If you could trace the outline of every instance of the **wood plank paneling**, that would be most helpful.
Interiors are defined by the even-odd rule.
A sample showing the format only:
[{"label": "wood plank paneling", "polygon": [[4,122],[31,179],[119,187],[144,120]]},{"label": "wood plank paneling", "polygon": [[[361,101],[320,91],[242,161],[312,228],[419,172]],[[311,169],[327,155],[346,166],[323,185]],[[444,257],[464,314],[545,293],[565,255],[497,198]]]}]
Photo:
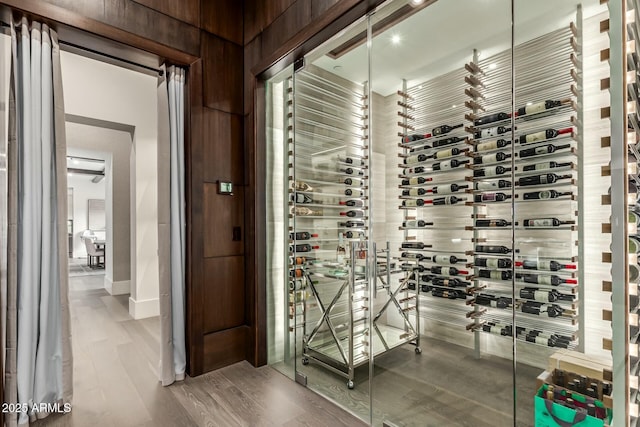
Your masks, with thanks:
[{"label": "wood plank paneling", "polygon": [[232,113],[243,114],[243,48],[233,43],[207,33],[202,32],[202,52],[204,63],[204,105],[210,108]]},{"label": "wood plank paneling", "polygon": [[199,44],[200,32],[198,28],[190,25],[129,0],[105,0],[105,22],[114,26],[156,41],[169,46],[173,46],[181,50],[197,55],[198,52],[190,51]]},{"label": "wood plank paneling", "polygon": [[[159,12],[194,26],[199,27],[200,25],[200,0],[183,0],[179,1],[171,0],[130,0],[132,1],[153,9]],[[78,0],[70,0],[74,2]]]},{"label": "wood plank paneling", "polygon": [[206,308],[204,318],[204,333],[206,334],[239,326],[245,324],[244,256],[234,256],[232,257],[220,257],[205,259],[205,276],[204,293],[202,302]]},{"label": "wood plank paneling", "polygon": [[204,116],[204,160],[206,167],[204,171],[204,181],[214,183],[218,180],[229,181],[233,182],[236,186],[244,184],[243,128],[243,116],[224,112],[217,110],[205,109]]},{"label": "wood plank paneling", "polygon": [[236,0],[202,0],[202,14],[201,23],[202,29],[216,35],[240,45],[243,45],[243,2]]},{"label": "wood plank paneling", "polygon": [[311,11],[312,19],[316,19],[321,16],[331,7],[341,0],[313,0],[312,3],[312,7]]},{"label": "wood plank paneling", "polygon": [[253,111],[255,99],[254,97],[255,93],[255,85],[256,81],[255,77],[251,71],[251,67],[259,61],[260,61],[262,53],[262,42],[261,37],[257,37],[245,46],[244,57],[244,114],[249,114]]},{"label": "wood plank paneling", "polygon": [[294,3],[271,24],[262,34],[262,48],[263,52],[274,52],[303,28],[311,22],[311,1],[299,0]]},{"label": "wood plank paneling", "polygon": [[204,362],[204,368],[207,372],[213,370],[244,360],[246,356],[245,352],[248,328],[247,326],[241,326],[239,327],[206,335],[204,338],[205,347]]},{"label": "wood plank paneling", "polygon": [[[217,184],[204,183],[203,207],[204,223],[202,231],[204,242],[204,258],[239,255],[244,255],[245,228],[244,223],[244,189],[241,185],[234,188],[234,194],[230,196],[217,194]],[[234,227],[240,228],[240,240],[234,240]]]}]

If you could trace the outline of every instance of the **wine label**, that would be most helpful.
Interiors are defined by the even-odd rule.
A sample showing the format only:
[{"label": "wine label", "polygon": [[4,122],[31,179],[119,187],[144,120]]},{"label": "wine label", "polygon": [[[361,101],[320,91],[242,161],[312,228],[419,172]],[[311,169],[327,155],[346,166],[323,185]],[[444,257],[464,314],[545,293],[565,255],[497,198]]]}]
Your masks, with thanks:
[{"label": "wine label", "polygon": [[552,285],[552,276],[546,275],[538,275],[537,278],[537,283],[539,284]]},{"label": "wine label", "polygon": [[546,131],[541,131],[539,132],[538,132],[526,135],[526,142],[529,143],[537,142],[542,141],[546,139]]},{"label": "wine label", "polygon": [[481,195],[481,201],[486,201],[491,202],[496,201],[496,193],[486,193]]},{"label": "wine label", "polygon": [[490,271],[490,278],[495,279],[502,280],[502,272],[500,271]]},{"label": "wine label", "polygon": [[497,154],[493,154],[482,156],[481,159],[481,163],[487,163],[496,162],[498,154],[496,153]]},{"label": "wine label", "polygon": [[548,153],[548,149],[547,146],[543,146],[541,147],[536,147],[534,151],[536,155],[537,154],[544,154]]},{"label": "wine label", "polygon": [[541,191],[537,193],[538,197],[536,198],[541,199],[551,199],[552,197],[552,193],[549,191]]},{"label": "wine label", "polygon": [[499,260],[494,258],[488,258],[490,259],[486,259],[485,263],[486,267],[493,268],[498,268]]},{"label": "wine label", "polygon": [[493,181],[495,182],[476,182],[476,190],[491,190],[499,188],[498,186],[498,182]]},{"label": "wine label", "polygon": [[414,164],[420,162],[420,155],[415,155],[413,156],[407,157],[405,160],[405,164]]},{"label": "wine label", "polygon": [[443,150],[436,152],[435,156],[437,159],[444,158],[452,157],[454,155],[453,151],[455,151],[453,149],[449,149],[447,150]]},{"label": "wine label", "polygon": [[407,200],[403,201],[404,206],[410,207],[414,207],[418,206],[418,200],[420,199],[415,199],[417,200]]},{"label": "wine label", "polygon": [[409,184],[412,185],[416,185],[420,184],[420,180],[419,177],[414,177],[416,178],[410,178],[409,180]]},{"label": "wine label", "polygon": [[536,301],[547,302],[549,301],[549,292],[547,291],[534,291],[533,296]]},{"label": "wine label", "polygon": [[449,161],[444,161],[439,163],[440,170],[449,170],[453,168],[452,161],[453,160],[447,160]]},{"label": "wine label", "polygon": [[545,163],[541,163],[535,164],[535,170],[544,170],[552,168],[552,166],[551,162],[543,162]]},{"label": "wine label", "polygon": [[526,221],[526,226],[531,227],[552,227],[553,225],[553,219],[551,218],[541,218],[539,219],[530,219]]},{"label": "wine label", "polygon": [[535,343],[543,345],[548,345],[549,343],[549,339],[541,336],[536,336],[535,339]]},{"label": "wine label", "polygon": [[534,114],[542,112],[546,110],[545,103],[546,102],[538,102],[540,103],[535,103],[531,105],[525,107],[525,114]]},{"label": "wine label", "polygon": [[477,145],[476,146],[476,150],[479,151],[487,151],[498,148],[498,143],[497,139],[492,141],[484,142]]},{"label": "wine label", "polygon": [[409,190],[409,195],[412,196],[417,196],[421,195],[420,192],[421,189],[415,188],[413,188]]}]

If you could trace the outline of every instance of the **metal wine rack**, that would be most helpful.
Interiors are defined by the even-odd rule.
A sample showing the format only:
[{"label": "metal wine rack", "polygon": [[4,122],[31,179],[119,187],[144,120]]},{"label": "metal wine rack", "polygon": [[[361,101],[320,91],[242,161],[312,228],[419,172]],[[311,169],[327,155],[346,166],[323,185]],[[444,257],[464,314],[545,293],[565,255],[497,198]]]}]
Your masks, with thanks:
[{"label": "metal wine rack", "polygon": [[[512,94],[511,50],[478,61],[477,55],[466,67],[468,125],[474,162],[474,222],[475,264],[473,309],[467,315],[474,320],[466,327],[473,332],[485,332],[549,347],[577,348],[580,344],[581,287],[583,283],[580,265],[581,242],[579,238],[581,201],[579,153],[581,149],[581,70],[580,31],[573,22],[570,27],[550,33],[515,47],[513,54],[515,73],[515,90]],[[476,120],[502,112],[487,124]],[[511,96],[515,95],[515,112]],[[511,311],[515,309],[515,325]]]},{"label": "metal wine rack", "polygon": [[[314,363],[347,378],[347,386],[353,389],[355,369],[374,356],[406,343],[418,340],[418,334],[405,313],[415,310],[415,302],[408,298],[399,298],[399,291],[404,284],[391,286],[391,275],[396,273],[390,260],[388,248],[378,253],[370,240],[370,207],[369,174],[370,169],[369,108],[368,87],[354,84],[312,65],[308,65],[295,73],[288,82],[289,182],[289,214],[291,290],[290,295],[290,330],[297,334],[302,351],[302,364]],[[400,328],[382,324],[383,313],[394,307],[404,320]],[[337,250],[340,246],[345,248],[344,254]],[[370,298],[372,285],[376,288]]]}]

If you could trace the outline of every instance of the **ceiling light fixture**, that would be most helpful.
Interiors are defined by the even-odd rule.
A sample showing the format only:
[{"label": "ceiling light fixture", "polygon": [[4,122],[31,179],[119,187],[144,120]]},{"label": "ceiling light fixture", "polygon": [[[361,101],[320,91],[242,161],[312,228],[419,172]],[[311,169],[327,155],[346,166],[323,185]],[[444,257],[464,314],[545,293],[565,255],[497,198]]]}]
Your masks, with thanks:
[{"label": "ceiling light fixture", "polygon": [[423,0],[411,0],[411,3],[416,6],[421,4],[425,1]]},{"label": "ceiling light fixture", "polygon": [[532,105],[532,102],[528,102],[527,101],[526,106],[528,106]]},{"label": "ceiling light fixture", "polygon": [[421,85],[417,87],[419,88],[417,89],[423,89],[423,86]]},{"label": "ceiling light fixture", "polygon": [[489,66],[489,70],[490,69],[492,70],[497,68],[497,64],[493,63],[492,62]]},{"label": "ceiling light fixture", "polygon": [[456,107],[455,103],[453,106],[452,104],[452,108],[456,108]]},{"label": "ceiling light fixture", "polygon": [[401,40],[401,37],[398,35],[396,34],[391,37],[391,42],[395,45],[399,44]]}]

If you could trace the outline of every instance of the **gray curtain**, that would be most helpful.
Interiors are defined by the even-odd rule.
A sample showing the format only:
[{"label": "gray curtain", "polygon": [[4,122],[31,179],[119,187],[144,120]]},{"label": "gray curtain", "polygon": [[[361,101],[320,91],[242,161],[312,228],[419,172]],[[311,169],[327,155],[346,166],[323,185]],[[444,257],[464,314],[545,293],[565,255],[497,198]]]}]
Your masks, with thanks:
[{"label": "gray curtain", "polygon": [[66,150],[64,114],[59,47],[56,33],[45,25],[24,20],[12,26],[12,67],[9,121],[9,227],[7,283],[6,402],[29,406],[26,412],[7,414],[8,425],[26,424],[49,413],[31,411],[33,404],[52,403],[70,403],[72,396],[72,364],[69,309],[66,223],[67,213]]},{"label": "gray curtain", "polygon": [[185,262],[186,252],[184,146],[184,97],[185,73],[183,69],[171,66],[165,73],[166,78],[160,77],[158,87],[158,161],[159,179],[158,198],[159,234],[160,298],[161,338],[161,383],[165,385],[184,379],[186,367],[185,334]]}]

